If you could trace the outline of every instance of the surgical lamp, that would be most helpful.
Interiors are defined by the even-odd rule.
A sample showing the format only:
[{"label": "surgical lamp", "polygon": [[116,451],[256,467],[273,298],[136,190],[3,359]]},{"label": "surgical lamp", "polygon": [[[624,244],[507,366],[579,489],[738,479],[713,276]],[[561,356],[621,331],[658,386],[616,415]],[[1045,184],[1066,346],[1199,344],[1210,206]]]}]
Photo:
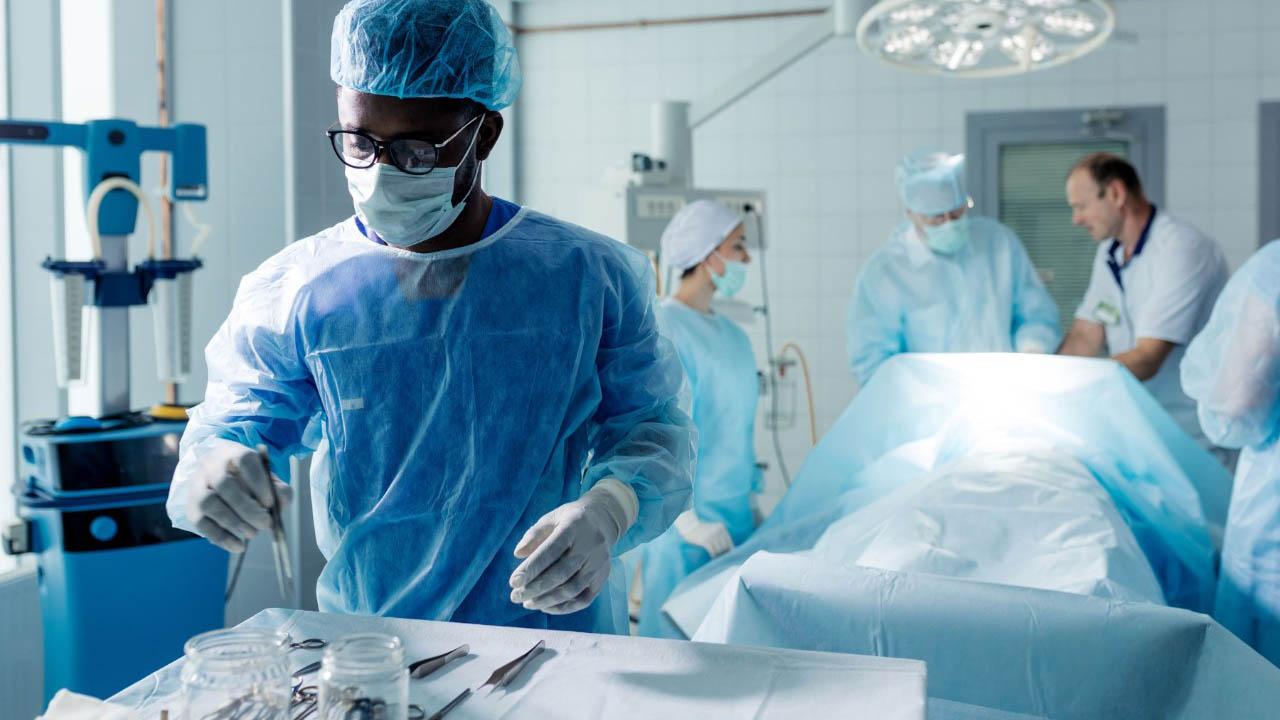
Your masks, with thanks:
[{"label": "surgical lamp", "polygon": [[1115,10],[1110,0],[881,0],[863,14],[857,25],[857,41],[863,50],[899,68],[925,73],[967,77],[991,77],[1018,74],[1060,65],[1085,55],[1101,46],[1115,30]]}]

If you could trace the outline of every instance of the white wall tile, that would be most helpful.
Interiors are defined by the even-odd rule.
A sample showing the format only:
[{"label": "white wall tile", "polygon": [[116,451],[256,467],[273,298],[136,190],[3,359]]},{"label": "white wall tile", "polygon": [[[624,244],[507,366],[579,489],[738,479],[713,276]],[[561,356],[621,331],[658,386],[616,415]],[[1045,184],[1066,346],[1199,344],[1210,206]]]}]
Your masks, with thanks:
[{"label": "white wall tile", "polygon": [[1210,201],[1215,211],[1229,210],[1241,214],[1257,215],[1251,211],[1256,207],[1258,201],[1259,179],[1252,164],[1221,164],[1213,167],[1211,177],[1211,190]]},{"label": "white wall tile", "polygon": [[1207,122],[1169,122],[1167,128],[1167,165],[1170,169],[1186,167],[1206,167],[1213,162],[1212,140],[1213,136],[1213,123]]},{"label": "white wall tile", "polygon": [[930,90],[918,90],[900,93],[900,126],[905,130],[934,129],[940,129],[942,124],[942,110],[941,97],[938,92]]},{"label": "white wall tile", "polygon": [[1213,152],[1215,162],[1220,164],[1243,165],[1251,165],[1257,168],[1258,140],[1257,120],[1232,120],[1215,123],[1215,134],[1213,140]]},{"label": "white wall tile", "polygon": [[1161,0],[1165,7],[1166,17],[1166,27],[1169,33],[1190,33],[1203,32],[1212,26],[1214,11],[1222,4],[1201,0]]},{"label": "white wall tile", "polygon": [[1212,66],[1212,38],[1201,30],[1199,31],[1168,35],[1165,44],[1165,71],[1168,78],[1192,78],[1205,77],[1211,74]]},{"label": "white wall tile", "polygon": [[1260,19],[1261,14],[1260,5],[1274,5],[1274,0],[1225,0],[1213,4],[1213,19],[1212,28],[1219,33],[1234,31],[1248,31],[1256,28]]},{"label": "white wall tile", "polygon": [[1234,31],[1212,34],[1213,60],[1212,70],[1215,75],[1237,75],[1256,76],[1258,70],[1259,34],[1255,31]]}]

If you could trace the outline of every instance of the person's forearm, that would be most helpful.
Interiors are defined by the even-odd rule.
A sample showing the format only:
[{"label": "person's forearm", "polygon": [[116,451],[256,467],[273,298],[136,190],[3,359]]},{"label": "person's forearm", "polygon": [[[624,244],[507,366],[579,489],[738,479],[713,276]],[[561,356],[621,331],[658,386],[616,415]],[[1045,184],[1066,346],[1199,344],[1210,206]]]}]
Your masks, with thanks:
[{"label": "person's forearm", "polygon": [[1157,357],[1138,348],[1130,351],[1116,355],[1112,358],[1123,365],[1140,381],[1145,381],[1155,376],[1163,362],[1164,356]]},{"label": "person's forearm", "polygon": [[1057,354],[1090,357],[1099,357],[1105,345],[1105,336],[1101,325],[1082,320],[1076,319],[1057,350]]},{"label": "person's forearm", "polygon": [[1064,355],[1091,357],[1096,357],[1102,348],[1096,346],[1088,339],[1082,337],[1075,333],[1069,333],[1057,350],[1057,354]]}]

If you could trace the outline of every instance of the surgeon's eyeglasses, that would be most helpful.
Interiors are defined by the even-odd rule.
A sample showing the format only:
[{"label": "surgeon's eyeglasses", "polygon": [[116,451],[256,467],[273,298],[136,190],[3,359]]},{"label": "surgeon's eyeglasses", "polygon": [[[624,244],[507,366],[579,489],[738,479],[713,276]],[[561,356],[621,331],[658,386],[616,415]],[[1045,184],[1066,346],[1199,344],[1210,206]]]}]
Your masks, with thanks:
[{"label": "surgeon's eyeglasses", "polygon": [[975,204],[972,198],[967,198],[965,204],[951,211],[934,215],[921,216],[921,220],[925,225],[934,226],[959,219],[962,216],[969,210],[973,208]]},{"label": "surgeon's eyeglasses", "polygon": [[480,114],[463,124],[453,135],[439,143],[413,138],[400,138],[385,142],[377,140],[360,131],[330,128],[326,132],[335,153],[341,162],[350,167],[358,169],[370,168],[378,162],[378,158],[385,152],[393,165],[406,173],[417,175],[427,175],[438,165],[441,150],[462,134],[465,129],[484,116]]}]

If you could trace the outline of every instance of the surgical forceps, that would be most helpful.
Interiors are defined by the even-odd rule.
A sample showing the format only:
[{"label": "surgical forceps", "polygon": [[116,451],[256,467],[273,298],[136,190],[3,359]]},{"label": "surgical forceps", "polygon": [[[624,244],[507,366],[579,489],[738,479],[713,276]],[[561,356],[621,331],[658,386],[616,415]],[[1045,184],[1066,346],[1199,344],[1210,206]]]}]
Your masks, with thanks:
[{"label": "surgical forceps", "polygon": [[265,445],[258,444],[256,450],[262,462],[272,496],[272,505],[269,509],[272,525],[272,544],[276,575],[281,596],[287,598],[286,581],[290,586],[293,581],[293,576],[283,524],[280,512],[280,498],[275,486],[271,472],[269,454]]},{"label": "surgical forceps", "polygon": [[[280,595],[287,600],[286,582],[292,584],[293,576],[288,554],[288,549],[280,513],[280,499],[274,485],[271,472],[268,451],[265,445],[260,444],[254,449],[261,459],[271,489],[273,504],[269,511],[271,521],[273,556]],[[238,556],[223,601],[229,601],[236,587],[247,550],[247,546]]]}]

